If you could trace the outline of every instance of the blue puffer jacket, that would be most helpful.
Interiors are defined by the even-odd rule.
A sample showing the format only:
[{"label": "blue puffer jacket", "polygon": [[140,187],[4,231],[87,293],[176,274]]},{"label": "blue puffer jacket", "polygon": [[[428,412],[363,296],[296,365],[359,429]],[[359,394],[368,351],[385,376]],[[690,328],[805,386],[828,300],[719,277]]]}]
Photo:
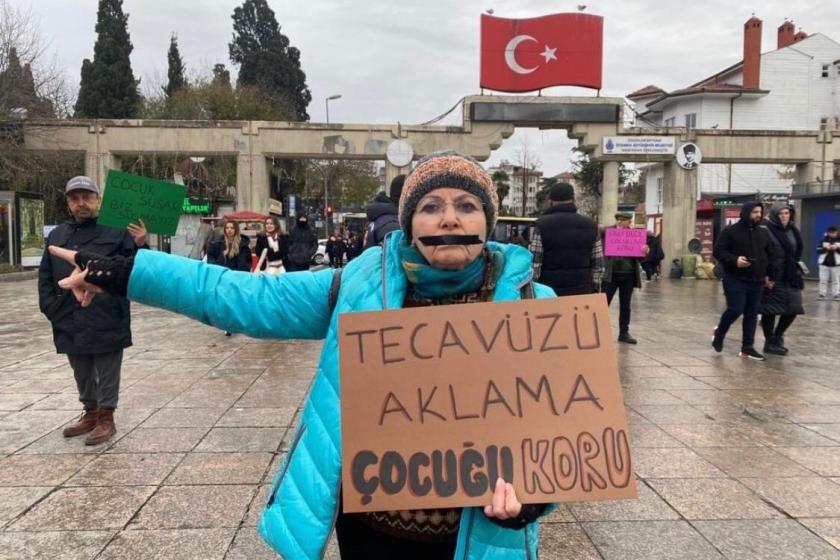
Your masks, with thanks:
[{"label": "blue puffer jacket", "polygon": [[[283,339],[325,339],[316,375],[290,449],[276,476],[258,528],[267,542],[286,559],[322,559],[338,511],[341,476],[339,364],[336,330],[338,313],[401,308],[407,283],[398,252],[404,236],[400,230],[388,236],[383,250],[375,246],[350,263],[343,272],[335,312],[331,314],[328,301],[333,270],[291,273],[275,277],[250,275],[152,251],[141,251],[136,259],[129,283],[129,299],[175,311],[227,331],[244,333],[253,337]],[[488,520],[479,508],[463,509],[455,558],[462,560],[536,560],[539,539],[537,522],[520,530],[504,529]],[[520,299],[520,289],[531,279],[531,253],[519,246],[490,243],[489,248],[504,252],[504,265],[493,297],[497,301]],[[535,284],[535,297],[554,297],[552,289]]]}]

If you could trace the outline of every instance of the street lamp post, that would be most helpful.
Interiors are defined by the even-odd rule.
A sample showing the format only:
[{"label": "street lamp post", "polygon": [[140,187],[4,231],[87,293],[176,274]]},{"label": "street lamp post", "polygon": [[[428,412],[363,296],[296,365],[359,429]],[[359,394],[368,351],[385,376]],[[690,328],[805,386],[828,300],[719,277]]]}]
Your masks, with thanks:
[{"label": "street lamp post", "polygon": [[[327,208],[329,207],[328,190],[329,166],[327,166],[323,173],[324,177],[324,213],[326,237],[329,238],[330,224],[330,218],[327,214]],[[329,125],[329,101],[341,98],[341,94],[335,94],[325,98],[326,120],[326,124]]]}]

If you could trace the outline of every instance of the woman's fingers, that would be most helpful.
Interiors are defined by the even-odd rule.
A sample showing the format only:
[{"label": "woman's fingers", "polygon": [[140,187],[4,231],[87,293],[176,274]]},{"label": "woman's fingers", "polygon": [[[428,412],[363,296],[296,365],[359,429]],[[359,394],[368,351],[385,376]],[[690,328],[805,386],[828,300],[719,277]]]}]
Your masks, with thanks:
[{"label": "woman's fingers", "polygon": [[521,512],[522,505],[518,500],[515,490],[512,484],[506,482],[505,487],[505,512],[507,516],[513,518],[518,517]]},{"label": "woman's fingers", "polygon": [[[88,307],[97,293],[103,293],[102,289],[86,282],[85,279],[86,272],[76,267],[72,273],[67,277],[59,281],[59,287],[64,289],[71,290],[76,300],[80,303],[82,307]],[[75,253],[75,251],[70,252]]]},{"label": "woman's fingers", "polygon": [[51,245],[49,248],[51,254],[60,258],[75,266],[75,256],[78,251],[63,248]]}]

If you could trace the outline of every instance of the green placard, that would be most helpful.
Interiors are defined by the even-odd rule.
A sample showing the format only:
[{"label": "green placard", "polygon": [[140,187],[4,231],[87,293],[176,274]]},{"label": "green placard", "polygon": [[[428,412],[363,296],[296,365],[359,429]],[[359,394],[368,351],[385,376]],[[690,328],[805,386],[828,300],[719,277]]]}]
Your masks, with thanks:
[{"label": "green placard", "polygon": [[143,220],[149,233],[173,236],[176,232],[186,193],[186,186],[135,175],[110,169],[107,178],[106,185],[99,216],[98,223],[113,227],[124,228],[131,223],[137,223],[139,219]]}]

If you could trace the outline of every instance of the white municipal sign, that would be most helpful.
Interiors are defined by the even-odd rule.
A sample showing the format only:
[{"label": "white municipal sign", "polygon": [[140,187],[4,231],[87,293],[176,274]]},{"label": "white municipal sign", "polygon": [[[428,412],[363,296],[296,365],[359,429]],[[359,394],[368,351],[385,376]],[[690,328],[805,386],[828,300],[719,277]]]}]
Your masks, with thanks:
[{"label": "white municipal sign", "polygon": [[618,137],[604,137],[602,147],[604,155],[618,154],[621,155],[673,155],[675,152],[675,137],[642,136],[620,136]]}]

